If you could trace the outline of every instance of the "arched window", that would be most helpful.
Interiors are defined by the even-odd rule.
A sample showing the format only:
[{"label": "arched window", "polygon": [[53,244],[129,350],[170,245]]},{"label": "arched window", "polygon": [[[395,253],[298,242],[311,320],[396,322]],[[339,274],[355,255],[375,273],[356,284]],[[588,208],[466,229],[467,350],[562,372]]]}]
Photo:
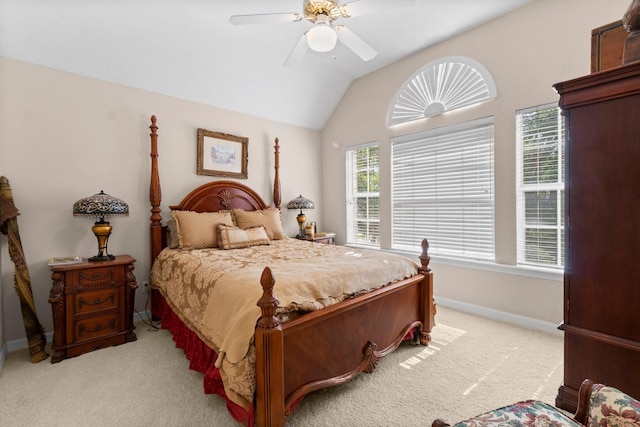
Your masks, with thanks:
[{"label": "arched window", "polygon": [[497,97],[497,92],[494,80],[486,68],[470,58],[452,56],[438,59],[428,63],[405,82],[397,94],[390,110],[387,124],[391,126],[433,116],[474,104],[480,103]]}]

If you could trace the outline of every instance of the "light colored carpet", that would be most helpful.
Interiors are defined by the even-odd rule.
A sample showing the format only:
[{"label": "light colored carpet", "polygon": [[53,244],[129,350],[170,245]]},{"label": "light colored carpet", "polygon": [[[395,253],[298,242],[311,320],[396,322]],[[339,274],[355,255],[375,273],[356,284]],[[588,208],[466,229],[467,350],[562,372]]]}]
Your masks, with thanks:
[{"label": "light colored carpet", "polygon": [[[287,427],[318,426],[396,426],[400,427],[429,426],[434,418],[457,421],[518,400],[537,399],[553,404],[562,376],[563,341],[561,335],[531,330],[440,307],[431,345],[427,347],[404,345],[381,361],[373,374],[361,374],[349,383],[314,393],[307,397],[287,421]],[[35,364],[30,363],[27,349],[10,353],[0,373],[0,426],[237,426],[220,398],[202,393],[202,374],[189,370],[183,351],[176,348],[168,331],[151,331],[142,323],[137,323],[138,341],[89,353],[54,364],[48,360]]]}]

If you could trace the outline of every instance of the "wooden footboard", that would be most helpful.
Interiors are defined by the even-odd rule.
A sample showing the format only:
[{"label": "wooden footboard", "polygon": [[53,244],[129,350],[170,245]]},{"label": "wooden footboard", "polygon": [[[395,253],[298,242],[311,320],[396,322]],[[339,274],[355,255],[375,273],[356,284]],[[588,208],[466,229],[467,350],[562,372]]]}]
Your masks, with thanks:
[{"label": "wooden footboard", "polygon": [[431,341],[430,333],[434,325],[435,305],[433,301],[433,277],[429,267],[428,244],[424,239],[420,273],[412,277],[314,312],[308,313],[282,325],[274,314],[278,303],[273,291],[276,282],[269,267],[264,270],[261,281],[264,293],[258,303],[262,310],[262,316],[257,325],[255,338],[256,354],[256,426],[283,426],[289,409],[300,398],[312,391],[346,382],[362,372],[372,373],[380,359],[398,347],[407,334],[414,329],[418,329],[420,343],[425,346]]}]

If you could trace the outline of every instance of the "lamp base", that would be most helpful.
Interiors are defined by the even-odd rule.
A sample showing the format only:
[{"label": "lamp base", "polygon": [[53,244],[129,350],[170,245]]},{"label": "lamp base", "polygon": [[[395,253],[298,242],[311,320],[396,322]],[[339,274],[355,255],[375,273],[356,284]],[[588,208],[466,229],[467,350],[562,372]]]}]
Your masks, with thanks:
[{"label": "lamp base", "polygon": [[92,257],[87,260],[94,262],[97,261],[104,261],[111,260],[115,259],[115,256],[110,254],[106,254],[101,255],[99,254],[97,255]]},{"label": "lamp base", "polygon": [[304,229],[304,224],[306,221],[306,215],[303,214],[302,209],[299,214],[297,216],[297,221],[299,225],[299,233],[297,237],[301,238],[305,236]]},{"label": "lamp base", "polygon": [[115,256],[108,254],[107,249],[108,239],[111,233],[112,229],[111,225],[101,217],[100,220],[95,223],[92,229],[98,241],[99,250],[97,255],[90,258],[89,257],[89,261],[103,261],[115,259]]}]

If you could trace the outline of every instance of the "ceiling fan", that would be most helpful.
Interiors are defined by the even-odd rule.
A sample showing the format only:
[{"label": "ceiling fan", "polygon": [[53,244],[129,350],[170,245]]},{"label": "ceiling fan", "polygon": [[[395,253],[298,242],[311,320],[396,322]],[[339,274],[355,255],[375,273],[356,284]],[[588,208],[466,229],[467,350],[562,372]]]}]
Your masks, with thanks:
[{"label": "ceiling fan", "polygon": [[283,22],[299,22],[304,20],[313,24],[312,28],[305,32],[300,38],[285,61],[285,65],[292,65],[304,56],[309,48],[317,52],[330,52],[339,40],[363,60],[368,61],[372,59],[377,55],[377,51],[368,44],[361,38],[343,25],[334,24],[338,19],[358,16],[385,10],[391,5],[395,8],[411,6],[415,4],[415,0],[395,0],[391,2],[387,0],[353,0],[340,3],[334,0],[303,0],[303,8],[302,13],[277,13],[236,15],[230,16],[230,22],[235,25]]}]

